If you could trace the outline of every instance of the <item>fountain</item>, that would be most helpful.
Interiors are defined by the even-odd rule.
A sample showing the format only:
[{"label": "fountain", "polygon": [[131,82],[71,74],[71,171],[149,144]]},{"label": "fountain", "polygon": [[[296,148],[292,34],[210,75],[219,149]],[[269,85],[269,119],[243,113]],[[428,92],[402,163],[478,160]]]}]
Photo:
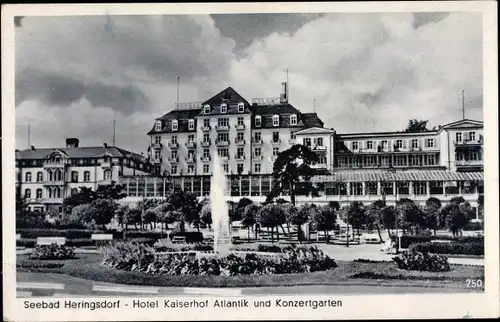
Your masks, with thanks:
[{"label": "fountain", "polygon": [[232,245],[230,226],[229,213],[227,201],[225,196],[227,183],[226,176],[221,165],[220,158],[216,152],[213,158],[212,170],[213,169],[211,181],[210,208],[211,206],[212,223],[214,231],[214,251],[215,253],[223,256],[228,254]]}]

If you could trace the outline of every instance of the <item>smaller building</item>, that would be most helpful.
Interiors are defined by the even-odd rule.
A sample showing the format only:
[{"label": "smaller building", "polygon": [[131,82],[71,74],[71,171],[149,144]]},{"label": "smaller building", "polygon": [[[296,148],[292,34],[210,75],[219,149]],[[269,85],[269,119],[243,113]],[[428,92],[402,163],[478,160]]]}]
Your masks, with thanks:
[{"label": "smaller building", "polygon": [[65,148],[38,148],[32,147],[23,151],[16,150],[16,181],[17,195],[26,199],[30,210],[35,211],[46,212],[52,215],[58,215],[62,213],[62,203],[64,199],[79,188],[84,187],[96,190],[99,185],[110,185],[113,181],[118,182],[119,176],[136,175],[146,175],[151,172],[152,166],[146,157],[114,146],[108,146],[105,142],[102,146],[92,147],[80,147],[78,138],[67,138]]}]

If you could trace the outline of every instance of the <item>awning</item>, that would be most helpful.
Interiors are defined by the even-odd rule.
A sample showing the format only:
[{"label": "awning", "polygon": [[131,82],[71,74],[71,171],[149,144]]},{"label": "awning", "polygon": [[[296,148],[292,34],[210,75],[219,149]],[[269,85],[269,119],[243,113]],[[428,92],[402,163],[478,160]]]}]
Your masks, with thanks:
[{"label": "awning", "polygon": [[457,172],[438,170],[423,170],[421,171],[405,171],[385,172],[381,171],[377,172],[348,171],[336,172],[331,175],[323,175],[313,176],[311,179],[312,182],[357,182],[380,181],[483,181],[484,177],[483,172]]}]

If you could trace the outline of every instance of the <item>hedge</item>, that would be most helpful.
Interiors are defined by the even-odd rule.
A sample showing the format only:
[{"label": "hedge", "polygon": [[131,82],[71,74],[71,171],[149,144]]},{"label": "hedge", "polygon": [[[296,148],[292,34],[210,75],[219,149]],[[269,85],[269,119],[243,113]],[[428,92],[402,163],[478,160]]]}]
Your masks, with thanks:
[{"label": "hedge", "polygon": [[[450,236],[400,236],[401,242],[400,248],[409,248],[411,244],[424,243],[428,243],[434,240],[445,240],[450,241],[461,244],[468,243],[480,242],[484,244],[484,236],[460,236],[456,237]],[[397,237],[392,236],[393,241]]]},{"label": "hedge", "polygon": [[484,255],[484,242],[458,243],[459,242],[445,243],[431,243],[427,242],[425,243],[418,243],[410,245],[410,250],[413,250],[421,252],[440,254],[448,254],[477,255]]},{"label": "hedge", "polygon": [[466,231],[471,231],[484,230],[484,222],[469,222],[464,228],[463,230]]},{"label": "hedge", "polygon": [[[99,241],[93,240],[89,238],[81,238],[77,239],[66,239],[65,246],[77,247],[100,246],[109,242],[105,241]],[[33,248],[37,246],[37,238],[23,238],[16,241],[16,246],[19,247]],[[156,241],[155,239],[147,238],[127,238],[127,240],[132,241],[139,243],[143,243],[149,246],[153,246]]]}]

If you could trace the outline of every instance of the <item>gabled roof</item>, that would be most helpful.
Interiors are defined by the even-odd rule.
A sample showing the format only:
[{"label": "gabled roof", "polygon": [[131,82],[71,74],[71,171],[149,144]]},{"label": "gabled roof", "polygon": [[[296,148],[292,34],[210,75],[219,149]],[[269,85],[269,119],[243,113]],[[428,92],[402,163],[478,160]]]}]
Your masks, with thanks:
[{"label": "gabled roof", "polygon": [[238,103],[243,102],[246,106],[250,105],[248,101],[244,98],[237,92],[231,87],[228,87],[203,103],[202,105],[207,105],[205,104],[214,105],[218,105],[224,103],[228,104],[228,105],[232,103]]},{"label": "gabled roof", "polygon": [[299,117],[300,112],[295,107],[288,103],[279,103],[281,104],[263,105],[253,105],[252,108],[252,112],[256,115],[288,115],[295,114]]},{"label": "gabled roof", "polygon": [[313,127],[311,128],[306,128],[295,132],[295,135],[299,135],[318,134],[333,134],[336,132],[333,130],[327,129],[319,127]]},{"label": "gabled roof", "polygon": [[321,129],[324,125],[323,121],[318,117],[317,113],[302,113],[302,120],[304,124],[304,126],[309,127],[321,127]]},{"label": "gabled roof", "polygon": [[443,129],[468,128],[475,128],[482,127],[484,126],[482,121],[472,120],[468,119],[465,119],[461,120],[446,124],[440,127],[439,131],[440,133]]},{"label": "gabled roof", "polygon": [[97,158],[104,155],[106,153],[112,157],[123,157],[130,158],[136,161],[144,162],[148,159],[139,154],[135,153],[116,147],[106,147],[108,148],[103,147],[87,147],[65,148],[52,148],[28,149],[20,151],[16,154],[16,159],[23,160],[44,159],[56,152],[60,152],[64,154],[69,158]]},{"label": "gabled roof", "polygon": [[[178,132],[195,132],[188,129],[188,123],[189,119],[195,119],[195,130],[196,128],[196,116],[200,113],[201,109],[177,109],[168,112],[159,118],[155,119],[155,124],[153,124],[152,129],[146,134],[149,135],[159,133],[171,132],[171,124],[172,120],[178,120]],[[157,120],[162,122],[162,131],[156,131],[156,125]]]}]

